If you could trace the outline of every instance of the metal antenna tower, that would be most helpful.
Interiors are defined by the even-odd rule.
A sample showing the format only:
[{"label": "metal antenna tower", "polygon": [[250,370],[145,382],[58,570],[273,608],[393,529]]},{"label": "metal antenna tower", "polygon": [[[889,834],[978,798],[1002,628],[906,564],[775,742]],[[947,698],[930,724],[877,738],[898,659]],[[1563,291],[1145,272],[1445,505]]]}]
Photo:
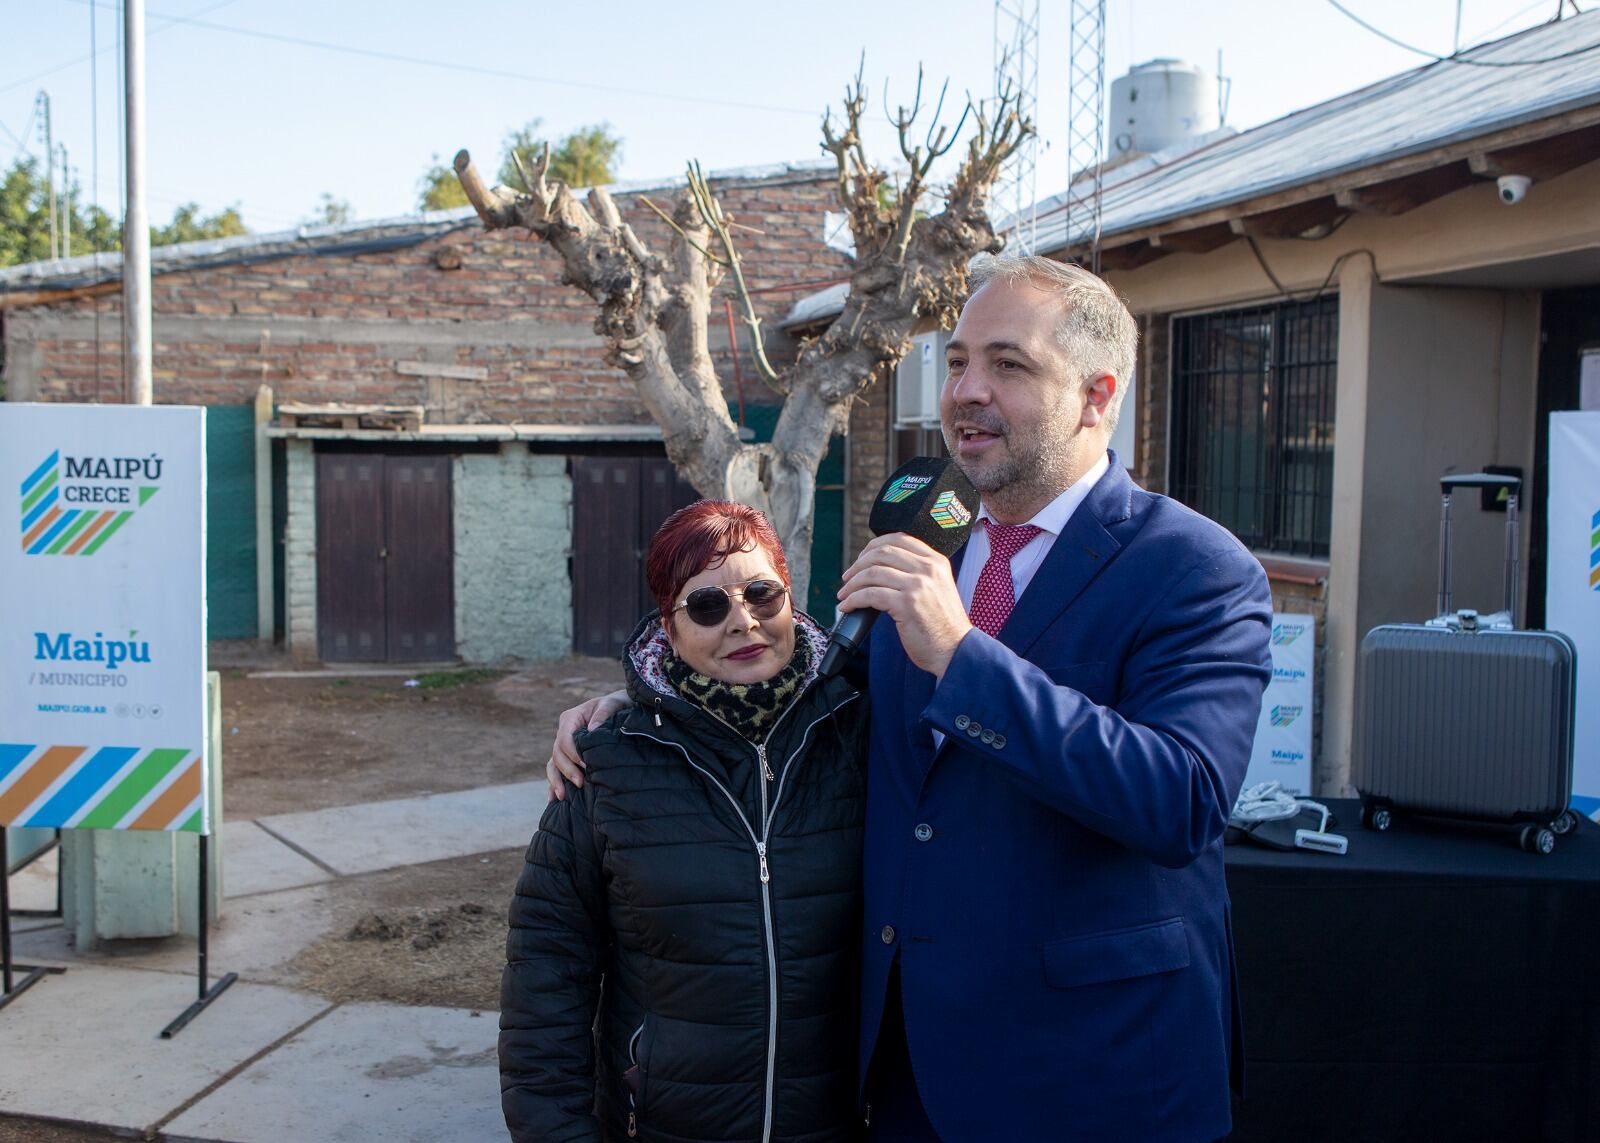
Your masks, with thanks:
[{"label": "metal antenna tower", "polygon": [[[1016,93],[1018,116],[1037,125],[1037,107],[1040,7],[1039,0],[994,0],[994,49],[995,93],[997,98],[1009,88]],[[994,195],[996,203],[1011,214],[1010,238],[1020,252],[1031,253],[1036,245],[1036,179],[1038,134],[1030,134],[1009,158]]]},{"label": "metal antenna tower", "polygon": [[1065,216],[1068,243],[1086,249],[1080,261],[1097,274],[1100,270],[1101,195],[1104,140],[1105,0],[1071,0],[1069,47],[1068,189]]}]

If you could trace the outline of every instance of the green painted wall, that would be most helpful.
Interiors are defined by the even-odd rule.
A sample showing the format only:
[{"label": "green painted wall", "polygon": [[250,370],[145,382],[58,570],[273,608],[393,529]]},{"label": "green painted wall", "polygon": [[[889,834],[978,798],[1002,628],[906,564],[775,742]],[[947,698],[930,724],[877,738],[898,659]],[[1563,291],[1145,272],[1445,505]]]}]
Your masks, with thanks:
[{"label": "green painted wall", "polygon": [[[835,435],[818,472],[814,511],[814,528],[811,552],[811,580],[805,610],[822,625],[831,626],[835,617],[835,597],[843,572],[844,476],[844,438]],[[758,443],[770,440],[780,412],[780,406],[746,406],[745,423],[753,432]]]},{"label": "green painted wall", "polygon": [[212,639],[254,638],[258,633],[256,564],[254,422],[253,406],[208,406],[206,420],[207,481],[206,515],[207,537],[207,638]]}]

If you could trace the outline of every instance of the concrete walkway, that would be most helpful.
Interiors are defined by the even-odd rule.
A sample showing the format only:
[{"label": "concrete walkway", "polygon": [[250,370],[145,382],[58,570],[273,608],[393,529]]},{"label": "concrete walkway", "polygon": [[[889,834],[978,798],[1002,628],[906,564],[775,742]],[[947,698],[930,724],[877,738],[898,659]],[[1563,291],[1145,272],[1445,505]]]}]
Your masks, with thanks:
[{"label": "concrete walkway", "polygon": [[[311,994],[252,980],[285,961],[332,924],[318,887],[339,877],[524,846],[546,801],[543,781],[235,822],[222,827],[227,922],[214,930],[210,951],[213,974],[233,970],[241,979],[173,1039],[157,1035],[195,996],[195,945],[189,941],[163,941],[160,950],[84,958],[72,951],[58,919],[14,918],[14,956],[23,963],[65,966],[69,972],[47,977],[0,1012],[0,1113],[103,1127],[157,1139],[252,1143],[284,1140],[449,1143],[503,1139],[495,1049],[497,1013],[368,1003],[336,1004]],[[13,908],[51,908],[54,903],[53,854],[12,878]]]}]

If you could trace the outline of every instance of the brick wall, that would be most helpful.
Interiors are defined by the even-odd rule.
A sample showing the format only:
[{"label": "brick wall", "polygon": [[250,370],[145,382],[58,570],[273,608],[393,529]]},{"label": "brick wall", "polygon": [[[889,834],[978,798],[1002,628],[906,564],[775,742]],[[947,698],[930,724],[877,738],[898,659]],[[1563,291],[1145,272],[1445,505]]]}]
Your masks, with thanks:
[{"label": "brick wall", "polygon": [[317,659],[317,582],[315,484],[315,458],[312,444],[307,441],[291,440],[286,443],[287,481],[287,515],[285,529],[285,565],[287,642],[291,652],[298,660]]},{"label": "brick wall", "polygon": [[867,526],[873,501],[891,471],[889,465],[891,449],[890,429],[893,383],[892,377],[886,381],[875,382],[852,406],[848,429],[849,466],[847,475],[846,506],[845,567],[872,536]]},{"label": "brick wall", "polygon": [[1169,353],[1170,319],[1165,315],[1139,315],[1140,345],[1136,370],[1136,459],[1135,480],[1148,491],[1163,493],[1167,492],[1167,447],[1171,384]]},{"label": "brick wall", "polygon": [[[559,260],[543,244],[515,231],[486,232],[475,221],[407,247],[376,252],[303,255],[161,274],[153,280],[155,398],[162,403],[242,404],[265,382],[279,401],[423,404],[432,422],[554,421],[572,424],[639,423],[649,419],[626,376],[602,362],[602,345],[592,332],[595,304],[577,288],[561,284]],[[826,172],[801,171],[762,180],[715,184],[726,211],[757,233],[738,231],[748,284],[768,330],[774,330],[796,294],[771,287],[839,278],[849,264],[821,243],[824,211],[835,205],[836,185]],[[11,399],[96,402],[121,400],[120,302],[116,293],[49,306],[14,307],[6,311],[6,388]],[[666,253],[670,231],[634,196],[619,196],[619,206],[652,251]],[[726,384],[731,384],[723,287],[713,304],[711,343]],[[481,380],[416,375],[419,366],[469,367]],[[777,365],[793,358],[794,344],[774,331],[767,346]],[[651,196],[670,208],[671,190]]]}]

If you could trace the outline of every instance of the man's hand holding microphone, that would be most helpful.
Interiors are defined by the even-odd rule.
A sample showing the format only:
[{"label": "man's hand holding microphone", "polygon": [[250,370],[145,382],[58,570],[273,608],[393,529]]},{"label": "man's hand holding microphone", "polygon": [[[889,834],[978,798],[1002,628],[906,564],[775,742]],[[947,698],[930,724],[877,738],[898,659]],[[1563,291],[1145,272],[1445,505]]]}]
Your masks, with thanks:
[{"label": "man's hand holding microphone", "polygon": [[875,499],[868,526],[875,536],[845,573],[838,596],[843,617],[836,623],[822,667],[823,676],[833,675],[864,637],[879,612],[893,618],[909,658],[919,667],[940,678],[964,635],[973,627],[960,600],[949,557],[964,544],[978,510],[979,496],[960,468],[946,458],[914,458],[893,475]]}]

